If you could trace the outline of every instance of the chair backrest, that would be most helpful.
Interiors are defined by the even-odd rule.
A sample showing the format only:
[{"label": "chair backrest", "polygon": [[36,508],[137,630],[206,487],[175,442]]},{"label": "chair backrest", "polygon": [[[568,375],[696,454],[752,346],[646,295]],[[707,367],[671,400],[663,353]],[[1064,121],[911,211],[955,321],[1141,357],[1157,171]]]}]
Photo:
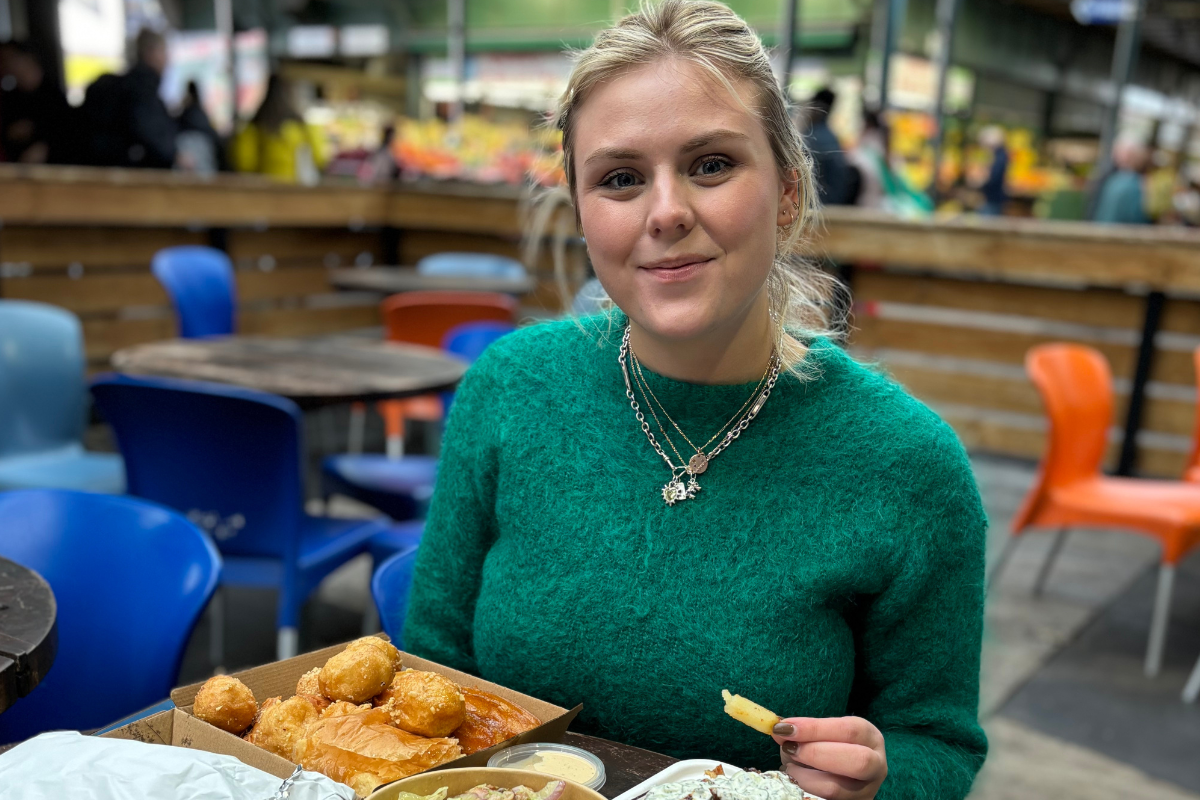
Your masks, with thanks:
[{"label": "chair backrest", "polygon": [[0,555],[37,572],[50,584],[56,598],[58,649],[54,664],[38,687],[0,715],[0,743],[18,741],[48,729],[95,729],[165,698],[174,686],[189,635],[217,585],[222,562],[212,544],[194,525],[170,510],[132,498],[59,490],[25,490],[0,494]]},{"label": "chair backrest", "polygon": [[1026,357],[1026,371],[1040,393],[1049,421],[1049,434],[1041,468],[1041,480],[1047,488],[1062,486],[1098,475],[1107,445],[1107,433],[1113,417],[1112,379],[1109,367],[1103,355],[1094,349],[1076,344],[1055,343],[1031,348]]},{"label": "chair backrest", "polygon": [[481,321],[464,323],[454,327],[444,336],[441,345],[443,349],[470,362],[477,360],[484,350],[495,341],[514,330],[515,326],[508,322]]},{"label": "chair backrest", "polygon": [[381,625],[384,631],[398,648],[403,649],[402,635],[407,612],[408,602],[414,568],[419,546],[414,544],[390,557],[377,567],[371,582],[372,595],[378,611]]},{"label": "chair backrest", "polygon": [[417,262],[418,274],[463,277],[487,277],[519,280],[525,277],[527,273],[524,264],[514,259],[494,254],[463,252],[443,252],[424,257]]},{"label": "chair backrest", "polygon": [[50,305],[16,300],[0,300],[0,457],[52,449],[79,442],[85,425],[86,404],[84,347],[80,322],[72,313]]},{"label": "chair backrest", "polygon": [[439,348],[447,332],[462,323],[488,320],[513,323],[518,308],[517,301],[508,295],[482,292],[408,292],[387,297],[381,305],[387,339]]},{"label": "chair backrest", "polygon": [[167,248],[156,252],[150,268],[170,296],[178,318],[180,338],[192,338],[232,334],[235,329],[236,296],[234,272],[229,257],[219,250],[202,246],[187,245]]},{"label": "chair backrest", "polygon": [[91,388],[100,413],[112,426],[126,466],[129,493],[177,509],[212,535],[223,554],[276,558],[295,564],[303,503],[301,440],[302,413],[292,401],[267,393],[227,385],[170,379],[110,374],[96,377]]}]

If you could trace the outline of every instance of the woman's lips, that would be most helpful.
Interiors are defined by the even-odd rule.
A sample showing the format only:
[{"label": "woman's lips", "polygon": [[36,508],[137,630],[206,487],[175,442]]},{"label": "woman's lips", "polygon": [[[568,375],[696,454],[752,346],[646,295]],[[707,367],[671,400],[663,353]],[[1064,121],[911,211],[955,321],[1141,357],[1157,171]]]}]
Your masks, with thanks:
[{"label": "woman's lips", "polygon": [[645,272],[656,280],[665,283],[681,282],[689,280],[701,271],[707,264],[711,263],[712,259],[708,259],[670,267],[642,268]]}]

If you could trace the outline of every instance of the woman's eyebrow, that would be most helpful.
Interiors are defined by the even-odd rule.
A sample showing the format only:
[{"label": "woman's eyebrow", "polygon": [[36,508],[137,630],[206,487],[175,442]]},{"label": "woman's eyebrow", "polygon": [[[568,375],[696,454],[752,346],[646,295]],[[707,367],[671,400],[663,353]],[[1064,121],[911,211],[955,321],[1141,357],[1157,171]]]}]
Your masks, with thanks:
[{"label": "woman's eyebrow", "polygon": [[717,129],[694,137],[686,142],[681,149],[681,153],[689,153],[695,150],[706,147],[717,141],[728,139],[747,140],[751,137],[743,133],[727,129]]},{"label": "woman's eyebrow", "polygon": [[630,161],[642,158],[642,152],[635,150],[626,148],[614,147],[601,148],[592,153],[584,162],[585,166],[597,161],[608,160],[623,160]]}]

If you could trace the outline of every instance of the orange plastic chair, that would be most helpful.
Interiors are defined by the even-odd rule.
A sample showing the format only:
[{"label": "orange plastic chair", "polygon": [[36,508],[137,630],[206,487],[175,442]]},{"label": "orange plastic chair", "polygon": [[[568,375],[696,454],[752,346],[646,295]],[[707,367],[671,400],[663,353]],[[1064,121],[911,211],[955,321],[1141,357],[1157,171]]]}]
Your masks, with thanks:
[{"label": "orange plastic chair", "polygon": [[[1193,435],[1193,444],[1183,478],[1186,482],[1200,484],[1200,398],[1198,396],[1196,420]],[[1185,703],[1194,703],[1200,695],[1200,659],[1198,659],[1186,683],[1182,696]],[[1196,348],[1193,352],[1193,359],[1198,390],[1200,390],[1200,348]]]},{"label": "orange plastic chair", "polygon": [[[477,292],[431,292],[404,292],[386,298],[381,305],[386,340],[439,347],[450,329],[467,322],[486,321],[515,322],[518,305],[515,298],[504,294]],[[387,442],[387,453],[390,458],[400,458],[403,454],[403,439],[406,419],[438,422],[443,417],[443,405],[439,396],[429,395],[404,400],[380,402],[376,408],[384,419]]]},{"label": "orange plastic chair", "polygon": [[1160,670],[1176,563],[1200,542],[1200,487],[1182,482],[1106,477],[1100,472],[1113,412],[1111,372],[1103,355],[1092,348],[1071,344],[1047,344],[1030,349],[1026,357],[1026,370],[1038,390],[1049,418],[1047,446],[1036,481],[1013,523],[1013,533],[991,573],[989,584],[995,581],[1006,565],[1021,535],[1030,527],[1047,527],[1059,530],[1036,579],[1034,593],[1039,594],[1063,544],[1069,527],[1116,528],[1156,538],[1163,546],[1157,593],[1145,662],[1146,675],[1154,676]]}]

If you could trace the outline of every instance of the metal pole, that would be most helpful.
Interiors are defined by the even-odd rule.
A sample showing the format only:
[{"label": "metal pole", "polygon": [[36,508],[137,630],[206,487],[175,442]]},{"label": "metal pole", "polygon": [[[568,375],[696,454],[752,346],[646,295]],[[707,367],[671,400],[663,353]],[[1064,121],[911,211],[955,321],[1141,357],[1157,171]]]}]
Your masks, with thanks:
[{"label": "metal pole", "polygon": [[790,87],[799,12],[800,0],[784,0],[784,18],[780,36],[781,84],[785,97],[790,98]]},{"label": "metal pole", "polygon": [[938,0],[936,8],[936,21],[938,41],[938,49],[935,65],[937,72],[937,86],[934,111],[936,126],[933,163],[933,180],[931,186],[931,193],[936,204],[940,197],[939,183],[940,167],[943,155],[945,134],[945,97],[953,43],[953,36],[959,0]]},{"label": "metal pole", "polygon": [[1140,24],[1145,10],[1146,0],[1132,0],[1134,8],[1132,16],[1122,21],[1119,26],[1115,43],[1111,74],[1111,82],[1115,88],[1115,96],[1112,103],[1106,110],[1101,130],[1100,151],[1096,175],[1098,179],[1105,175],[1111,167],[1111,150],[1116,139],[1119,126],[1119,116],[1125,88],[1131,76],[1136,62],[1140,44]]},{"label": "metal pole", "polygon": [[896,48],[896,44],[905,19],[907,0],[876,0],[875,12],[872,21],[871,50],[877,60],[869,79],[873,77],[878,91],[878,98],[875,104],[877,110],[882,112],[888,108],[888,87],[891,57]]},{"label": "metal pole", "polygon": [[466,0],[448,0],[447,10],[448,14],[448,56],[456,88],[456,98],[450,109],[450,123],[457,123],[463,114],[463,95],[465,87],[466,57],[465,52]]},{"label": "metal pole", "polygon": [[0,41],[7,40],[14,38],[13,33],[12,17],[10,6],[10,0],[0,0]]},{"label": "metal pole", "polygon": [[226,43],[228,56],[226,67],[230,93],[229,104],[231,127],[236,130],[238,119],[236,59],[232,5],[232,0],[214,0],[214,13],[217,30]]}]

